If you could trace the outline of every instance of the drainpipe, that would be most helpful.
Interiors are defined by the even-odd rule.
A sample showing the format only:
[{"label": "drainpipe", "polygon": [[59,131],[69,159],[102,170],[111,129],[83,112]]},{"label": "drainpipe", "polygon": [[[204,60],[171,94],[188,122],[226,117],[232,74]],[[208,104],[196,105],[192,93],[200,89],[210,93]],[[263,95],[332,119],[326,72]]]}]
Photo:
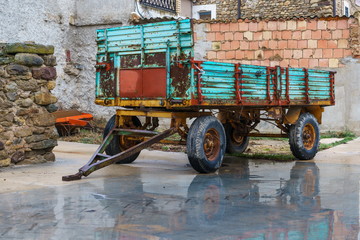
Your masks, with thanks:
[{"label": "drainpipe", "polygon": [[238,7],[237,11],[238,9],[237,14],[237,19],[240,19],[241,17],[241,0],[238,0]]},{"label": "drainpipe", "polygon": [[335,18],[336,14],[336,0],[333,0],[333,15]]}]

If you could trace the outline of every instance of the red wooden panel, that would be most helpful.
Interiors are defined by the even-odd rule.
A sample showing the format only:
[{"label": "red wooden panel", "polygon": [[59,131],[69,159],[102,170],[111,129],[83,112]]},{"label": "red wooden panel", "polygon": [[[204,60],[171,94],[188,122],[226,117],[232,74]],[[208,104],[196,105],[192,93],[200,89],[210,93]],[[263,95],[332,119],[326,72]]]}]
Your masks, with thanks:
[{"label": "red wooden panel", "polygon": [[166,69],[164,68],[155,68],[151,69],[143,69],[143,95],[141,95],[145,98],[152,98],[161,97],[166,98]]},{"label": "red wooden panel", "polygon": [[125,70],[123,69],[118,72],[120,72],[119,76],[120,86],[120,97],[123,98],[140,98],[142,95],[142,90],[143,86],[142,81],[142,71],[141,69],[137,70]]}]

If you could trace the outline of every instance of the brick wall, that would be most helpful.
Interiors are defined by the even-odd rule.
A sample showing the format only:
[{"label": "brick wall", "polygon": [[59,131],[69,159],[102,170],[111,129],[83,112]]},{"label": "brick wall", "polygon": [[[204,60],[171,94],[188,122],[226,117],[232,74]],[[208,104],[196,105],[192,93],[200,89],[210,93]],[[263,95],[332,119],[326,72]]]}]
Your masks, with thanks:
[{"label": "brick wall", "polygon": [[275,21],[258,21],[240,20],[236,22],[225,23],[221,22],[208,23],[200,29],[200,25],[205,24],[199,22],[195,26],[196,30],[195,39],[196,44],[206,44],[210,46],[203,54],[203,58],[208,60],[228,62],[269,66],[298,67],[317,68],[335,68],[343,66],[342,59],[348,57],[356,57],[360,55],[359,48],[359,24],[357,19],[353,18],[318,18],[314,19],[299,19],[284,21],[279,20]]}]

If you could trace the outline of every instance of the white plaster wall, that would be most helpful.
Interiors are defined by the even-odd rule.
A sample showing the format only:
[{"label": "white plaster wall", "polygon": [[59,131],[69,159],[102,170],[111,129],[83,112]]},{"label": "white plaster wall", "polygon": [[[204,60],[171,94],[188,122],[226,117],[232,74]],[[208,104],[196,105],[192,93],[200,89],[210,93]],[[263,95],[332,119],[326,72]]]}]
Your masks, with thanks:
[{"label": "white plaster wall", "polygon": [[115,113],[115,109],[111,107],[104,107],[95,104],[95,70],[97,46],[96,45],[96,31],[97,29],[127,25],[131,14],[134,10],[134,0],[105,0],[101,1],[93,0],[76,0],[75,7],[74,27],[74,35],[72,39],[72,45],[69,49],[71,53],[71,61],[82,69],[78,76],[70,76],[65,73],[59,75],[57,87],[53,91],[58,96],[60,105],[64,108],[75,108],[85,112],[91,113],[97,117],[109,117]]},{"label": "white plaster wall", "polygon": [[[5,42],[10,43],[14,42],[33,41],[40,44],[53,45],[55,46],[55,54],[58,63],[57,70],[59,76],[58,85],[61,81],[66,58],[65,53],[65,49],[72,47],[73,38],[75,34],[74,30],[70,27],[69,22],[74,12],[75,5],[73,0],[2,0],[0,6],[0,42]],[[61,95],[59,100],[62,100]]]},{"label": "white plaster wall", "polygon": [[331,130],[332,131],[346,130],[350,130],[360,134],[360,63],[358,63],[356,59],[343,59],[342,62],[347,65],[343,68],[331,69],[338,72],[335,76],[335,96],[336,102],[335,106],[331,107],[326,107],[323,116],[323,123],[321,127],[323,131]]}]

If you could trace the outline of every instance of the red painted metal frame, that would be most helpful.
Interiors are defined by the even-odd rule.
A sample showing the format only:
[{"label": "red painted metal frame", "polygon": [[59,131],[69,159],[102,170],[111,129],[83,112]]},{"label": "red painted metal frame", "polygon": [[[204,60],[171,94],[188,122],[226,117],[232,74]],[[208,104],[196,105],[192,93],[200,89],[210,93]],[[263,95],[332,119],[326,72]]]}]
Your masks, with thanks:
[{"label": "red painted metal frame", "polygon": [[310,103],[309,92],[310,88],[309,87],[309,80],[308,69],[304,68],[303,69],[305,74],[304,78],[305,82],[305,89],[306,103]]},{"label": "red painted metal frame", "polygon": [[266,73],[267,89],[267,97],[268,103],[271,103],[272,101],[270,93],[270,73],[271,69],[272,68],[268,67],[266,69]]},{"label": "red painted metal frame", "polygon": [[290,94],[289,92],[290,88],[289,73],[289,68],[286,68],[286,99],[289,104],[290,102]]},{"label": "red painted metal frame", "polygon": [[335,76],[334,78],[335,72],[331,72],[330,75],[330,93],[331,103],[334,104],[335,104],[335,97],[334,93],[335,89],[334,90],[335,86]]},{"label": "red painted metal frame", "polygon": [[238,104],[241,104],[242,102],[242,84],[242,80],[241,82],[242,77],[242,73],[243,73],[241,69],[240,70],[241,65],[242,64],[238,63],[236,64],[235,65],[235,83],[236,99]]},{"label": "red painted metal frame", "polygon": [[200,105],[203,101],[204,100],[204,96],[202,94],[201,85],[202,87],[201,80],[201,74],[202,76],[201,70],[202,72],[201,63],[204,61],[197,61],[191,60],[192,66],[192,68],[196,70],[197,74],[197,87],[198,101]]}]

